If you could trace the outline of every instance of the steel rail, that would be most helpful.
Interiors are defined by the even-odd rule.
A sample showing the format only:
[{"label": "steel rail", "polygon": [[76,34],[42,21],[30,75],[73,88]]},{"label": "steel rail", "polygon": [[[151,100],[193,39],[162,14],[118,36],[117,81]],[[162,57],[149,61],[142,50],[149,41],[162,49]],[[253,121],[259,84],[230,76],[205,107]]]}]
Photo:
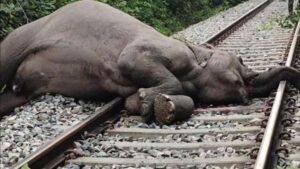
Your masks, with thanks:
[{"label": "steel rail", "polygon": [[[270,156],[272,144],[274,136],[275,130],[278,124],[277,122],[279,114],[280,114],[280,110],[283,98],[286,87],[286,81],[282,81],[279,85],[275,98],[274,102],[267,125],[263,138],[258,155],[255,165],[255,169],[262,169],[266,168]],[[298,35],[300,27],[300,23],[299,21],[295,30],[292,43],[289,52],[287,60],[285,66],[290,67],[293,59],[295,48],[296,50],[296,44],[298,39]]]},{"label": "steel rail", "polygon": [[18,169],[27,164],[31,169],[54,168],[62,162],[64,161],[64,153],[73,143],[73,141],[77,140],[81,134],[85,131],[90,131],[101,123],[105,122],[107,119],[120,110],[117,109],[121,108],[122,98],[116,98],[109,102],[102,107],[99,111],[92,115],[84,121],[74,126],[69,130],[64,133],[55,139],[50,143],[45,145],[34,153],[28,157],[18,163],[11,168]]},{"label": "steel rail", "polygon": [[239,27],[248,20],[250,19],[272,2],[274,0],[267,0],[258,5],[248,12],[234,21],[233,22],[233,23],[229,25],[222,30],[213,35],[206,40],[205,40],[204,44],[205,43],[216,45],[225,35],[229,35],[231,33],[236,29]]}]

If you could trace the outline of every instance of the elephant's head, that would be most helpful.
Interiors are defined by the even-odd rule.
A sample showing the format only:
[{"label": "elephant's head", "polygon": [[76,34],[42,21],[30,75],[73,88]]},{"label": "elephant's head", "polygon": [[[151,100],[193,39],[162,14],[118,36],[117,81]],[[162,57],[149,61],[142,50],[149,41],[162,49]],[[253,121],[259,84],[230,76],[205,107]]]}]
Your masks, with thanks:
[{"label": "elephant's head", "polygon": [[[248,103],[248,90],[250,87],[250,81],[254,79],[258,74],[246,67],[243,63],[242,59],[235,56],[227,52],[216,49],[212,47],[206,48],[192,46],[192,50],[198,59],[203,61],[199,63],[202,68],[201,74],[197,80],[197,85],[198,90],[197,97],[202,103],[215,104],[240,103]],[[206,57],[206,61],[202,60]]]}]

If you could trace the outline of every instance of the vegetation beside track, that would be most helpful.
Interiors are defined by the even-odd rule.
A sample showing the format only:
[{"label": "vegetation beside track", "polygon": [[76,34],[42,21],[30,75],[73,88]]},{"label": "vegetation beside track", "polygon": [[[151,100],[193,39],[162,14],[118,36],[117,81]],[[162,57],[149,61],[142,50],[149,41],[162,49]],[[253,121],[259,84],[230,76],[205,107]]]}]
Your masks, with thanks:
[{"label": "vegetation beside track", "polygon": [[[184,28],[207,18],[223,10],[236,5],[247,0],[173,0],[97,0],[110,4],[110,5],[120,9],[125,12],[152,26],[163,34],[169,35]],[[77,0],[3,0],[0,3],[0,40],[3,40],[5,36],[15,28],[49,14],[60,7]]]},{"label": "vegetation beside track", "polygon": [[299,3],[296,9],[293,13],[293,14],[289,16],[282,19],[278,19],[279,24],[283,27],[286,28],[291,28],[295,26],[295,24],[297,24],[300,19],[300,6]]}]

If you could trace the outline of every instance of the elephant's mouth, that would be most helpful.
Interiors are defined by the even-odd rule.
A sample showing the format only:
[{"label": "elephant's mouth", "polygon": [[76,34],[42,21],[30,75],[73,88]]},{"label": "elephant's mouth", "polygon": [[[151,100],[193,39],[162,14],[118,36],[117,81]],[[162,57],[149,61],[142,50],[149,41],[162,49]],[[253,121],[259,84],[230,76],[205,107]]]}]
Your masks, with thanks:
[{"label": "elephant's mouth", "polygon": [[253,83],[254,79],[252,79],[250,80],[245,82],[245,86],[246,94],[248,98],[252,98],[254,89]]},{"label": "elephant's mouth", "polygon": [[254,87],[253,88],[253,83],[252,83],[254,79],[249,80],[245,81],[244,80],[244,84],[245,94],[241,96],[244,98],[242,98],[242,102],[243,104],[247,104],[249,103],[249,99],[252,98]]}]

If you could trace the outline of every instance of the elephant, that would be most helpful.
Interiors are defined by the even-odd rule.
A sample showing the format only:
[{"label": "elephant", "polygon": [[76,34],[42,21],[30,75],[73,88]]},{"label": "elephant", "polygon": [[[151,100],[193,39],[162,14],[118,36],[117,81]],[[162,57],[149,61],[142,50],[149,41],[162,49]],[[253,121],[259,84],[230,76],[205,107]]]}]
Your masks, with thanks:
[{"label": "elephant", "polygon": [[242,59],[209,45],[202,45],[198,46],[183,42],[166,36],[131,16],[106,4],[90,0],[82,0],[67,5],[46,16],[18,28],[11,32],[0,44],[0,86],[3,90],[0,96],[0,114],[6,114],[13,111],[15,107],[20,106],[41,95],[48,93],[59,94],[80,99],[107,101],[119,96],[125,99],[125,108],[132,113],[139,113],[146,123],[154,119],[159,123],[168,124],[190,117],[195,102],[214,104],[247,103],[249,98],[268,96],[272,90],[276,88],[281,80],[286,80],[300,90],[300,73],[293,68],[280,66],[265,72],[259,73],[253,71],[243,64]]}]

